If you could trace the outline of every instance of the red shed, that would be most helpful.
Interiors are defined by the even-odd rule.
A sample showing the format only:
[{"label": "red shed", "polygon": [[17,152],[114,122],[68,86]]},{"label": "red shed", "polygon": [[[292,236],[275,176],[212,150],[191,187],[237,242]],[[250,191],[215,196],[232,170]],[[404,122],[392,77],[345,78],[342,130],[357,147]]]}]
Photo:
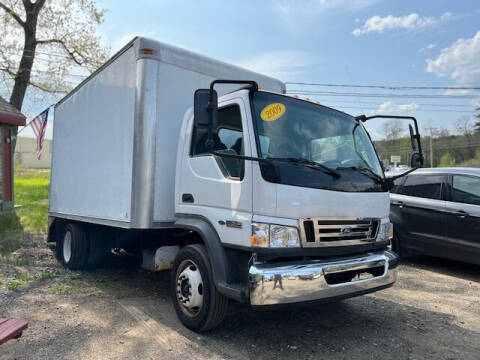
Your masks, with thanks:
[{"label": "red shed", "polygon": [[13,190],[13,150],[12,143],[13,129],[18,126],[25,126],[26,122],[25,116],[17,109],[2,98],[0,96],[0,213],[13,209],[14,205]]}]

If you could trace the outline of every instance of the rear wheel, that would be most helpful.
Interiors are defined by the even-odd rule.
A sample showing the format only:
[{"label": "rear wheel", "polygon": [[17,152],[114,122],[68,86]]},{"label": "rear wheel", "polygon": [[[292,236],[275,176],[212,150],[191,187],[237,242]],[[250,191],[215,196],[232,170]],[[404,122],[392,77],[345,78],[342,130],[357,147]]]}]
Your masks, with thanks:
[{"label": "rear wheel", "polygon": [[100,266],[106,256],[108,252],[108,248],[103,238],[101,229],[97,227],[91,226],[87,229],[88,253],[88,258],[86,268],[90,269],[94,269]]},{"label": "rear wheel", "polygon": [[228,305],[228,299],[217,291],[214,284],[211,267],[207,251],[203,245],[196,244],[187,246],[180,250],[175,259],[172,271],[172,276],[171,287],[174,304],[177,315],[183,324],[188,328],[194,331],[203,331],[211,329],[221,323],[226,313]]},{"label": "rear wheel", "polygon": [[74,223],[68,223],[63,226],[63,229],[57,238],[56,245],[56,254],[58,258],[64,266],[72,270],[78,270],[83,269],[86,267],[88,259],[88,245],[85,231],[82,225]]}]

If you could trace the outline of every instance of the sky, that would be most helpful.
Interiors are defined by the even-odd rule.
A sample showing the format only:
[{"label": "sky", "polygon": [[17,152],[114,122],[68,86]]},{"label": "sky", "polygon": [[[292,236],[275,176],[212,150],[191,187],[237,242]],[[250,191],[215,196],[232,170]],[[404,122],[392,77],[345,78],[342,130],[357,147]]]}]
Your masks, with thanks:
[{"label": "sky", "polygon": [[[105,21],[99,29],[105,45],[110,46],[112,54],[136,35],[142,35],[275,77],[286,82],[300,82],[324,84],[441,87],[480,87],[480,2],[476,0],[453,1],[435,0],[412,1],[350,0],[253,0],[234,1],[142,0],[130,1],[104,0],[99,2],[100,7],[106,9]],[[473,117],[476,103],[480,97],[480,90],[411,89],[393,90],[375,88],[306,86],[288,83],[287,90],[354,115],[382,113],[410,115],[416,116],[422,128],[431,127],[446,128],[455,133],[455,124],[460,117]],[[403,97],[398,95],[441,96],[436,98],[424,97]],[[382,94],[382,96],[366,97],[361,94]],[[22,135],[31,136],[31,129],[26,129]],[[46,137],[52,137],[50,124]]]}]

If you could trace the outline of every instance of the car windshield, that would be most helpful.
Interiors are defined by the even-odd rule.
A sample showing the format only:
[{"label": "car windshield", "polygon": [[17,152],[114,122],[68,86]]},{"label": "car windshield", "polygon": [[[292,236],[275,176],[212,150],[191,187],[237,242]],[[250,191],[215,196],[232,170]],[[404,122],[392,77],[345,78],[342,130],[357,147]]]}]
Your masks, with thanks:
[{"label": "car windshield", "polygon": [[383,172],[372,143],[362,124],[357,122],[352,116],[317,104],[294,98],[266,92],[256,92],[253,96],[253,107],[256,119],[256,129],[259,141],[259,156],[263,158],[277,158],[296,159],[313,161],[334,170],[340,171],[344,169],[365,169],[377,176],[384,178]]}]

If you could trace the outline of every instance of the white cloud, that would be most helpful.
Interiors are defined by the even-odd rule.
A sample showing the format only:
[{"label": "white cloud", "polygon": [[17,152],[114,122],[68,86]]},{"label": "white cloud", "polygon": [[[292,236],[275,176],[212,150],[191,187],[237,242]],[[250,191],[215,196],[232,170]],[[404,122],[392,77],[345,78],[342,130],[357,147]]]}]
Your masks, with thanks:
[{"label": "white cloud", "polygon": [[430,44],[426,46],[419,49],[419,52],[423,52],[427,50],[431,50],[435,48],[438,45],[434,44]]},{"label": "white cloud", "polygon": [[379,105],[378,109],[376,111],[377,114],[396,113],[403,112],[414,111],[420,108],[419,104],[414,103],[404,104],[397,104],[391,101],[386,101]]},{"label": "white cloud", "polygon": [[390,15],[385,17],[375,16],[368,18],[361,28],[356,28],[352,33],[353,35],[358,36],[363,34],[375,32],[379,33],[383,33],[389,30],[400,29],[410,30],[428,27],[449,19],[452,15],[451,13],[447,12],[437,18],[430,16],[425,16],[423,17],[416,13],[402,16],[396,16]]},{"label": "white cloud", "polygon": [[426,71],[434,74],[440,77],[448,77],[453,80],[455,80],[457,85],[474,85],[480,83],[480,30],[472,38],[466,39],[461,38],[457,40],[450,46],[441,50],[439,55],[434,59],[426,59],[427,65]]},{"label": "white cloud", "polygon": [[284,50],[282,51],[276,51],[265,53],[245,59],[236,63],[241,67],[280,79],[285,81],[291,79],[305,71],[305,67],[313,64],[313,60],[306,52],[291,50]]}]

